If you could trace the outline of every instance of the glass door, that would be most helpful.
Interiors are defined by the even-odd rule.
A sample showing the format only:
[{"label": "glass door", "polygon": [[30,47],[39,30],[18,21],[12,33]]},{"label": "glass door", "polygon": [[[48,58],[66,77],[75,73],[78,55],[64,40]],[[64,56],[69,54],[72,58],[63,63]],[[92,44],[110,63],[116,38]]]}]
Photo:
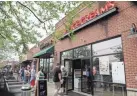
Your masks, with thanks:
[{"label": "glass door", "polygon": [[68,86],[66,86],[68,90],[69,92],[69,90],[73,90],[73,84],[74,86],[73,81],[73,71],[72,60],[68,59],[64,59],[64,65],[68,73],[68,77],[67,84],[66,85]]},{"label": "glass door", "polygon": [[90,64],[90,59],[82,59],[81,62],[81,70],[82,74],[81,83],[81,90],[82,92],[91,94],[91,71],[90,67],[91,69]]}]

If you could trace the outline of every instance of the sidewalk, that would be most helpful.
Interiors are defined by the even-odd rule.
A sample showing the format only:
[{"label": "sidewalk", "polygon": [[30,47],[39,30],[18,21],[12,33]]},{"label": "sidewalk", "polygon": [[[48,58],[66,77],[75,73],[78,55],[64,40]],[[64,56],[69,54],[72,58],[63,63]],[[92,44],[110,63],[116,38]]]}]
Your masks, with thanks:
[{"label": "sidewalk", "polygon": [[55,90],[54,84],[53,83],[49,83],[48,81],[47,86],[48,92],[48,96],[54,96],[54,91],[55,93],[54,89]]},{"label": "sidewalk", "polygon": [[[48,91],[48,96],[54,96],[55,89],[54,84],[55,83],[49,83],[48,81],[47,85]],[[81,95],[73,92],[69,92],[68,95],[59,95],[62,96],[87,96],[85,95]]]}]

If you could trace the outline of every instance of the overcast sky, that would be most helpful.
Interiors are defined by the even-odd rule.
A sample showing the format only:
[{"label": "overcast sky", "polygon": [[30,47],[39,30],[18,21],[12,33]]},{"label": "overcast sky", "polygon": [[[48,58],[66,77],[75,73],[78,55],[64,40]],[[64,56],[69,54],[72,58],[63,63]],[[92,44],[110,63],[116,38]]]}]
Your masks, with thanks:
[{"label": "overcast sky", "polygon": [[[38,32],[39,33],[42,35],[42,38],[38,38],[37,37],[38,41],[40,41],[47,37],[48,35],[45,30],[41,28],[38,28],[36,29]],[[66,15],[64,14],[60,14],[60,19],[57,21],[58,20],[54,20],[53,23],[54,26],[57,22],[59,22],[59,20],[60,20]],[[36,19],[37,18],[33,16],[33,13],[30,17],[30,19],[36,22],[40,22]],[[35,44],[29,44],[28,47],[29,45],[29,49],[33,47]],[[48,29],[47,28],[47,30],[48,30]]]}]

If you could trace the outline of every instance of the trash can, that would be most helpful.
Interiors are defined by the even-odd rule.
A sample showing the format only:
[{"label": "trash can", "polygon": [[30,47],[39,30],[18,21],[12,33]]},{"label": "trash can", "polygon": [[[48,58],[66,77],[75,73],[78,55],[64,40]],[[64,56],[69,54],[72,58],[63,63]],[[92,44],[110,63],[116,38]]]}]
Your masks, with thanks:
[{"label": "trash can", "polygon": [[22,90],[21,95],[22,96],[31,96],[31,89],[30,85],[23,85],[21,89]]}]

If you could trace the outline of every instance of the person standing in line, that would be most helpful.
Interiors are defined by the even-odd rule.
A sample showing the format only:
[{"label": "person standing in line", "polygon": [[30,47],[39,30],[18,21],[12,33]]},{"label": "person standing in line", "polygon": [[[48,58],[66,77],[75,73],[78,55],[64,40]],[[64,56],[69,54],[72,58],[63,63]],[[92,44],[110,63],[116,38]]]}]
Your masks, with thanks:
[{"label": "person standing in line", "polygon": [[32,66],[31,73],[30,83],[33,88],[35,84],[34,85],[35,81],[35,78],[36,72],[34,68],[34,66]]},{"label": "person standing in line", "polygon": [[90,68],[87,67],[86,71],[87,83],[87,88],[88,86],[87,92],[90,92],[91,90],[91,75]]},{"label": "person standing in line", "polygon": [[28,83],[30,83],[31,75],[31,67],[29,65],[28,70]]},{"label": "person standing in line", "polygon": [[35,96],[37,96],[37,94],[38,90],[37,92],[38,84],[39,80],[44,79],[45,79],[43,71],[43,67],[40,67],[38,73],[36,75],[35,85],[34,88],[35,92]]},{"label": "person standing in line", "polygon": [[62,82],[61,76],[62,78],[61,74],[60,65],[58,62],[57,64],[53,71],[53,81],[55,85],[55,92],[54,96],[58,96],[61,86]]},{"label": "person standing in line", "polygon": [[66,80],[68,75],[67,76],[67,72],[64,66],[61,66],[62,78],[63,82],[61,88],[62,86],[63,92],[66,92],[65,88],[66,89],[65,87],[67,86],[65,86],[66,84]]},{"label": "person standing in line", "polygon": [[24,67],[22,67],[20,71],[21,82],[22,81],[24,81]]},{"label": "person standing in line", "polygon": [[94,81],[93,81],[95,76],[97,72],[96,66],[93,66],[93,69],[91,71],[91,94],[94,95]]},{"label": "person standing in line", "polygon": [[16,67],[15,71],[17,74],[17,81],[21,81],[21,68],[17,67]]},{"label": "person standing in line", "polygon": [[43,67],[40,67],[38,73],[36,75],[36,84],[38,80],[46,78],[44,76]]},{"label": "person standing in line", "polygon": [[28,68],[27,67],[26,74],[26,83],[29,83],[30,81],[30,72]]},{"label": "person standing in line", "polygon": [[24,83],[26,83],[26,78],[27,80],[26,76],[26,73],[27,69],[25,66],[24,71]]}]

